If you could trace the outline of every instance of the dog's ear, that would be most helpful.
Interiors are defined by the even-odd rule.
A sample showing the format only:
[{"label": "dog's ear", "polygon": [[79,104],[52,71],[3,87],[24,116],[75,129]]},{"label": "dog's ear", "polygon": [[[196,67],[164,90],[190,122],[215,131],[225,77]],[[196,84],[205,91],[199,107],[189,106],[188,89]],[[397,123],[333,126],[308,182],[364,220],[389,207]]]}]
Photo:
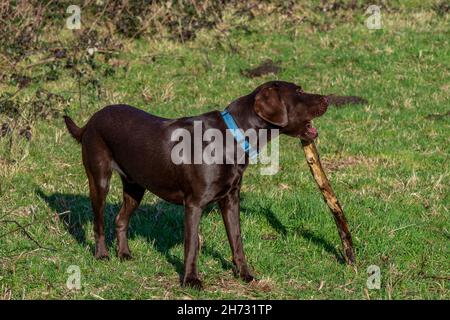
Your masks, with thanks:
[{"label": "dog's ear", "polygon": [[273,85],[268,87],[263,88],[256,94],[255,98],[254,109],[257,115],[268,122],[281,127],[285,127],[288,123],[288,118],[287,111],[286,107],[279,94],[278,87]]}]

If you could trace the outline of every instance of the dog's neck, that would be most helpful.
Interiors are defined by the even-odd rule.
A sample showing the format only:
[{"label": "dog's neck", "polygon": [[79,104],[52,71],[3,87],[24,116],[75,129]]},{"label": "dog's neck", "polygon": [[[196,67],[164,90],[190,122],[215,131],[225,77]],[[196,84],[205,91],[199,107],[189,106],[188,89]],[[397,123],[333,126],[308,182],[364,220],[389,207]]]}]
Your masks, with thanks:
[{"label": "dog's neck", "polygon": [[[244,131],[244,132],[250,129],[254,129],[258,134],[260,129],[264,129],[268,130],[271,129],[275,129],[276,127],[270,124],[258,116],[255,111],[253,107],[255,98],[253,94],[252,94],[239,98],[228,105],[227,109],[234,119],[238,127]],[[270,140],[270,133],[267,138]]]}]

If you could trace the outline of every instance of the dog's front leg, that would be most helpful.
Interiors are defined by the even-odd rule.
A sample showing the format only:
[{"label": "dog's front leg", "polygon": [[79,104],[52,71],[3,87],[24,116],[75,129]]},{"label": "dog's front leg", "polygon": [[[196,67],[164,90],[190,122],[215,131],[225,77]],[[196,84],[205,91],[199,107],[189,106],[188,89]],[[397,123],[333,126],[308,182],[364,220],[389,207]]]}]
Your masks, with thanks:
[{"label": "dog's front leg", "polygon": [[251,282],[254,278],[248,267],[244,253],[241,235],[240,220],[240,205],[239,190],[235,190],[237,191],[231,192],[220,201],[219,204],[226,229],[228,238],[232,252],[233,258],[233,262],[235,265],[240,278],[246,282]]},{"label": "dog's front leg", "polygon": [[183,286],[188,286],[200,289],[202,288],[202,284],[199,278],[197,268],[197,260],[199,248],[199,225],[202,211],[201,207],[185,205],[184,232],[184,275],[182,283]]}]

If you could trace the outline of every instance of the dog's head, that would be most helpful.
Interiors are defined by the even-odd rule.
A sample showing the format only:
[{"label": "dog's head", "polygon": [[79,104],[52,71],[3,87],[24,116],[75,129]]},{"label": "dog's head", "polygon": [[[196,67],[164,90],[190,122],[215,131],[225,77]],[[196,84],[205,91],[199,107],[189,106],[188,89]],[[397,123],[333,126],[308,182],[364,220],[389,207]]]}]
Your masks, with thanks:
[{"label": "dog's head", "polygon": [[321,95],[307,93],[303,91],[301,87],[291,83],[279,81],[275,81],[266,83],[256,89],[255,94],[254,110],[259,117],[273,125],[280,127],[280,132],[291,136],[298,137],[304,140],[311,141],[318,137],[317,129],[312,126],[311,119],[321,116],[326,112],[328,105],[328,97]]}]

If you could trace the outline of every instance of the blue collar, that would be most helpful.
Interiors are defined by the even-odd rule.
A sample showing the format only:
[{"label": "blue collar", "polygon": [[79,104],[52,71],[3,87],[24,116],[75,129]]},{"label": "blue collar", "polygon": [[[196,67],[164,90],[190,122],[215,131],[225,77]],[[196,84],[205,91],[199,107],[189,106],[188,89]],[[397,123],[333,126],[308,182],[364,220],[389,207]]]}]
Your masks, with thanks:
[{"label": "blue collar", "polygon": [[229,114],[228,110],[225,110],[221,112],[222,117],[225,123],[237,142],[248,155],[250,159],[254,159],[258,154],[257,149],[252,147],[248,141],[245,137],[242,131],[237,125],[234,119],[230,113]]}]

